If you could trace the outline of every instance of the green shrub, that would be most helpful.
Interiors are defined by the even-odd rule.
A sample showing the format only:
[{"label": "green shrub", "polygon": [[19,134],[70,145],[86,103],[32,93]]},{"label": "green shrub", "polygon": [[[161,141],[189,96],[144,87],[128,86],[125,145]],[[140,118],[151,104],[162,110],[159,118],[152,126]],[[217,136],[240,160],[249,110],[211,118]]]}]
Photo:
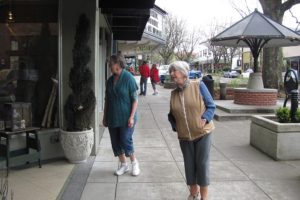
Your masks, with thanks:
[{"label": "green shrub", "polygon": [[234,79],[230,81],[230,85],[232,88],[236,88],[239,87],[240,83],[240,80],[238,79]]},{"label": "green shrub", "polygon": [[282,123],[286,123],[290,122],[290,109],[286,107],[281,107],[277,109],[276,112],[276,116],[279,122]]},{"label": "green shrub", "polygon": [[299,124],[300,122],[300,109],[298,108],[296,112],[296,120]]},{"label": "green shrub", "polygon": [[231,69],[231,67],[223,67],[223,71],[230,71]]}]

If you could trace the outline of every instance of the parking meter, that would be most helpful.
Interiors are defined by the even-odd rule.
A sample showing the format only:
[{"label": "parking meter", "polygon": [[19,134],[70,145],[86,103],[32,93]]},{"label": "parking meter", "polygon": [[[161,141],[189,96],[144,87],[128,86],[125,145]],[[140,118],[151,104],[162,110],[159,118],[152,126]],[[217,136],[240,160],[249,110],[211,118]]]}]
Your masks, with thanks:
[{"label": "parking meter", "polygon": [[286,96],[283,107],[286,107],[286,102],[287,104],[288,99],[291,99],[291,110],[290,114],[291,120],[292,122],[296,122],[296,112],[298,108],[298,98],[299,94],[298,89],[298,77],[296,72],[294,71],[296,70],[289,69],[286,73],[284,79],[284,85]]}]

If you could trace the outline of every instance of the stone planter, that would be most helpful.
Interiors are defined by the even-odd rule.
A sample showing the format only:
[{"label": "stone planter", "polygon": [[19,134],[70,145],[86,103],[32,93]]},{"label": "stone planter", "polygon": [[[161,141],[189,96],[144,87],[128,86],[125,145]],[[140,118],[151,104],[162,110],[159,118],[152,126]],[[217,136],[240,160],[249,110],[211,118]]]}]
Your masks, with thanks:
[{"label": "stone planter", "polygon": [[88,157],[90,156],[94,141],[94,135],[93,129],[77,132],[72,132],[61,130],[60,131],[60,141],[66,157],[71,163],[82,163],[86,162]]},{"label": "stone planter", "polygon": [[260,150],[276,160],[293,160],[300,159],[300,123],[280,123],[276,121],[276,118],[273,114],[268,116],[253,116],[251,124],[250,133],[250,144],[256,148]]}]

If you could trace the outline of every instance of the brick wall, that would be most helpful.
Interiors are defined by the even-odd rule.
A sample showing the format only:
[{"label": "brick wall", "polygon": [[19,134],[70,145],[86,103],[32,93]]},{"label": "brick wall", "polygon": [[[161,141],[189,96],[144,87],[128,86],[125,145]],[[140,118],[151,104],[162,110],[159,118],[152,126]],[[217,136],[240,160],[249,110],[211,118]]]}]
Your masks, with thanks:
[{"label": "brick wall", "polygon": [[[233,100],[234,98],[234,88],[226,88],[226,100]],[[214,94],[215,100],[219,100],[220,98],[220,90],[219,88],[215,88],[214,90]]]},{"label": "brick wall", "polygon": [[247,105],[254,105],[267,106],[271,106],[276,105],[277,99],[277,92],[253,92],[239,91],[235,91],[234,94],[234,103],[238,104]]}]

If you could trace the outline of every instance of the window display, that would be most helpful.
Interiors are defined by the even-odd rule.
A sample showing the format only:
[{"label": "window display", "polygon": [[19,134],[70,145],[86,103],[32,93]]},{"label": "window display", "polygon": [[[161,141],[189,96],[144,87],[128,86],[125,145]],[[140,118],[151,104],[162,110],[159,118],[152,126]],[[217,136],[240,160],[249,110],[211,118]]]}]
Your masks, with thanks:
[{"label": "window display", "polygon": [[[47,111],[47,107],[53,86],[53,79],[56,79],[58,66],[58,0],[46,1],[3,1],[0,7],[2,14],[0,14],[0,105],[30,105],[29,113],[26,114],[32,116],[32,120],[29,125],[41,127],[43,119],[47,121],[43,127],[58,127],[57,112],[57,95],[51,98],[51,111]],[[25,119],[19,119],[19,127],[28,126],[28,124],[20,122]],[[5,127],[13,128],[11,124],[5,124]],[[5,121],[1,116],[0,121]]]}]

